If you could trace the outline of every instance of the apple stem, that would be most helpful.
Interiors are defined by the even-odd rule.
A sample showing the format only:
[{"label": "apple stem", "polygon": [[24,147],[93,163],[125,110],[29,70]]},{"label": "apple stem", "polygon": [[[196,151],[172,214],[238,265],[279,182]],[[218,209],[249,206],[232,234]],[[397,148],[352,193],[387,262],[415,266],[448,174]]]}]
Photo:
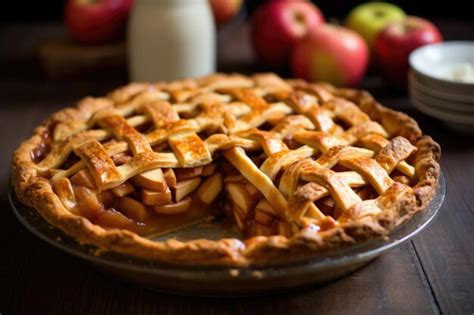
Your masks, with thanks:
[{"label": "apple stem", "polygon": [[380,18],[385,16],[385,12],[384,12],[381,10],[375,10],[373,14],[375,18]]},{"label": "apple stem", "polygon": [[101,1],[95,0],[78,0],[77,2],[81,4],[87,4],[92,5],[97,4]]},{"label": "apple stem", "polygon": [[304,15],[300,13],[296,13],[295,16],[295,20],[298,24],[299,23],[303,24],[305,21],[305,17]]}]

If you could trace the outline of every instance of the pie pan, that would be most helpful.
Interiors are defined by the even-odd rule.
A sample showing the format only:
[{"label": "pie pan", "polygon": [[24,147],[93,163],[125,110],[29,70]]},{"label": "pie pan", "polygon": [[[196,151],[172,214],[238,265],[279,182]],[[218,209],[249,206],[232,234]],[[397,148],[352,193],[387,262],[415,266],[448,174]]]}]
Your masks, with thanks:
[{"label": "pie pan", "polygon": [[[238,268],[232,267],[204,266],[195,265],[191,266],[174,265],[142,260],[134,257],[113,253],[103,253],[98,256],[96,246],[82,245],[45,221],[35,210],[22,204],[17,200],[12,187],[9,192],[9,200],[15,214],[21,223],[31,232],[41,239],[65,252],[76,256],[119,279],[152,289],[182,294],[214,296],[245,295],[255,295],[275,293],[293,288],[324,283],[347,275],[368,263],[381,254],[409,239],[424,229],[436,216],[443,202],[446,192],[445,176],[441,173],[438,192],[428,206],[391,232],[387,238],[374,239],[351,246],[321,253],[308,259],[289,263]],[[167,236],[184,240],[200,237],[217,238],[223,237],[218,225],[209,229],[210,225],[190,230],[184,230],[177,235],[173,234]]]}]

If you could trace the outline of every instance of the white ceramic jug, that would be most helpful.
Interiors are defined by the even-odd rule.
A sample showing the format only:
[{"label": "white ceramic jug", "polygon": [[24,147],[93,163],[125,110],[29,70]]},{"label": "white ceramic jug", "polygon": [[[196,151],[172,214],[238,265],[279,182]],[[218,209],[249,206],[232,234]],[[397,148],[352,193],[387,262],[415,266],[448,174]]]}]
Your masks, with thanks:
[{"label": "white ceramic jug", "polygon": [[128,51],[129,73],[131,81],[150,81],[173,80],[199,76],[215,72],[216,62],[216,35],[214,22],[211,10],[207,0],[135,0],[130,19],[128,31]]}]

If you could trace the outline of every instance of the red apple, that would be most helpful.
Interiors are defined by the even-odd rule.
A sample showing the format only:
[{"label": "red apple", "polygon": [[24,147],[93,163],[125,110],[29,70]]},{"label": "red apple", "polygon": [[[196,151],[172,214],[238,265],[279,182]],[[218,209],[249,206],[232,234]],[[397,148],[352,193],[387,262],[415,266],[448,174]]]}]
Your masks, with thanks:
[{"label": "red apple", "polygon": [[219,26],[231,20],[240,10],[242,6],[243,2],[242,0],[209,0],[214,16],[217,25]]},{"label": "red apple", "polygon": [[377,65],[384,77],[388,82],[396,87],[402,88],[406,88],[407,82],[407,75],[409,66],[408,61],[409,54],[415,49],[421,46],[442,41],[442,36],[436,26],[429,21],[418,17],[408,16],[405,20],[389,24],[378,36],[375,41],[375,54]]},{"label": "red apple", "polygon": [[309,81],[326,81],[338,86],[354,86],[358,84],[366,72],[369,58],[369,50],[367,45],[363,38],[355,32],[342,26],[328,24],[324,24],[312,31],[295,46],[291,58],[291,65],[294,75]]},{"label": "red apple", "polygon": [[126,24],[133,0],[69,0],[66,5],[65,10],[65,21],[71,36],[75,41],[85,44],[102,44],[123,38],[125,34]]},{"label": "red apple", "polygon": [[321,12],[314,4],[304,1],[283,1],[281,0],[268,3],[258,8],[253,19],[252,28],[252,39],[254,48],[258,58],[263,64],[271,67],[278,68],[287,65],[289,56],[292,48],[295,43],[306,35],[308,31],[316,28],[324,22],[324,18]]}]

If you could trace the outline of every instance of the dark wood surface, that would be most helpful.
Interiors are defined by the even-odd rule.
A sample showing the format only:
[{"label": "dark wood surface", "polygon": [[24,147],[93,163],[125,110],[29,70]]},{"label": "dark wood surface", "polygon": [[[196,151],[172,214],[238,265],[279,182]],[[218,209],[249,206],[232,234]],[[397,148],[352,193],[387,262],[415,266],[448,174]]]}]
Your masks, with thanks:
[{"label": "dark wood surface", "polygon": [[[31,234],[15,219],[7,200],[7,194],[11,155],[22,139],[30,135],[34,127],[54,111],[72,104],[84,95],[100,95],[125,82],[124,76],[119,73],[108,78],[100,76],[78,81],[52,82],[43,79],[34,57],[34,47],[46,39],[64,36],[64,30],[56,24],[26,25],[9,25],[0,30],[0,92],[1,182],[0,243],[2,247],[0,258],[0,314],[222,314],[307,314],[320,313],[343,314],[430,314],[435,313],[458,314],[473,314],[474,307],[474,136],[456,134],[446,129],[438,122],[414,110],[405,94],[387,90],[380,79],[373,77],[366,80],[363,86],[375,94],[385,105],[405,112],[417,119],[425,132],[431,135],[441,144],[443,151],[442,168],[446,176],[448,193],[440,214],[431,226],[410,241],[382,256],[360,270],[345,278],[326,285],[273,296],[254,298],[206,298],[175,296],[138,288],[102,274],[84,262],[54,249]],[[254,64],[245,29],[228,30],[220,45],[220,70],[249,72],[259,70]],[[467,21],[438,21],[446,39],[474,39],[474,23]]]}]

